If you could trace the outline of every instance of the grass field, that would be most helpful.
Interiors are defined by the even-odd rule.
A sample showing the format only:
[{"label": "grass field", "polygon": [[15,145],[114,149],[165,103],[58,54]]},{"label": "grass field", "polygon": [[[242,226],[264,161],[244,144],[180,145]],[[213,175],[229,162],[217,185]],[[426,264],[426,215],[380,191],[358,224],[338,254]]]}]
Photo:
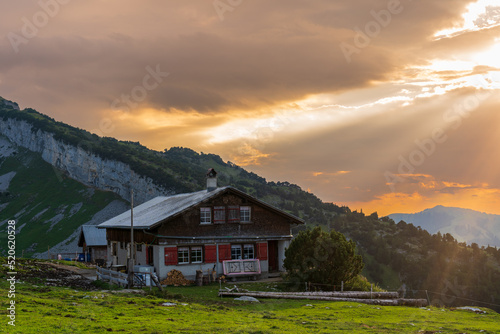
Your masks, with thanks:
[{"label": "grass field", "polygon": [[[151,294],[146,288],[146,295],[123,293],[112,291],[77,291],[69,288],[17,283],[15,296],[16,314],[15,327],[8,325],[7,308],[7,294],[8,288],[7,277],[3,276],[0,283],[2,294],[2,305],[3,323],[0,327],[0,332],[11,333],[100,333],[109,332],[132,333],[341,333],[345,332],[354,333],[500,333],[500,315],[487,309],[485,314],[478,314],[469,311],[438,308],[385,307],[353,303],[298,300],[263,300],[259,303],[240,302],[229,298],[222,299],[217,296],[219,284],[201,287],[168,287],[163,295],[154,289]],[[265,286],[248,284],[246,288],[261,289]]]}]

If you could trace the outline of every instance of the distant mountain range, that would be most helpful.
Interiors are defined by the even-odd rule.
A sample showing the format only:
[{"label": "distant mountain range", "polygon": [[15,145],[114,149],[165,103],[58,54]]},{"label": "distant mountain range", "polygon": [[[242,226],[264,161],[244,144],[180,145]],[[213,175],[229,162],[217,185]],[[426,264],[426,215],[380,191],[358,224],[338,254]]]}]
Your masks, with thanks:
[{"label": "distant mountain range", "polygon": [[460,242],[465,242],[469,244],[476,243],[481,246],[495,246],[500,247],[500,215],[489,214],[467,209],[452,207],[447,207],[439,205],[433,208],[427,209],[421,212],[410,214],[393,213],[388,216],[397,223],[402,220],[413,225],[418,226],[432,234],[439,232],[443,234],[449,233]]}]

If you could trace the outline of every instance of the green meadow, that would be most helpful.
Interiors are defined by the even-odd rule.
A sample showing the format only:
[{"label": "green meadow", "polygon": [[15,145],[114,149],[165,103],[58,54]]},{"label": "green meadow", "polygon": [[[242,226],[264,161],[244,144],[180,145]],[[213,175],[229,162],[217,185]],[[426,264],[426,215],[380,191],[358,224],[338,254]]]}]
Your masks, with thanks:
[{"label": "green meadow", "polygon": [[[15,326],[8,325],[7,309],[9,285],[4,275],[1,280],[3,322],[0,332],[11,333],[103,333],[111,332],[128,333],[332,333],[348,332],[353,333],[500,333],[500,315],[488,309],[481,309],[487,312],[481,315],[465,310],[431,307],[423,308],[374,306],[355,303],[295,300],[260,299],[260,303],[236,301],[232,298],[221,298],[217,296],[219,284],[200,287],[169,287],[162,293],[155,288],[151,291],[146,287],[143,294],[122,293],[117,290],[78,291],[64,287],[49,287],[43,284],[17,283],[15,297],[16,313]],[[270,286],[260,283],[248,283],[244,287],[248,289],[261,289]],[[100,288],[107,288],[104,283]]]}]

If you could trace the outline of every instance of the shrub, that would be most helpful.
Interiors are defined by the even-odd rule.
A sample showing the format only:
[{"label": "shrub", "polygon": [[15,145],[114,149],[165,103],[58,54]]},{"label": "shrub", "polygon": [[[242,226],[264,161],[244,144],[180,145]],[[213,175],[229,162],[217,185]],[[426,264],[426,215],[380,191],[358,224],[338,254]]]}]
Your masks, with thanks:
[{"label": "shrub", "polygon": [[319,226],[312,230],[302,231],[299,234],[291,243],[289,247],[285,252],[285,257],[284,266],[288,272],[287,277],[288,281],[297,283],[304,282],[310,282],[319,285],[324,285],[326,290],[334,287],[332,285],[340,285],[342,281],[346,284],[356,278],[363,268],[363,264],[362,257],[355,252],[355,243],[351,240],[347,240],[344,235],[333,230],[329,233],[323,231]]}]

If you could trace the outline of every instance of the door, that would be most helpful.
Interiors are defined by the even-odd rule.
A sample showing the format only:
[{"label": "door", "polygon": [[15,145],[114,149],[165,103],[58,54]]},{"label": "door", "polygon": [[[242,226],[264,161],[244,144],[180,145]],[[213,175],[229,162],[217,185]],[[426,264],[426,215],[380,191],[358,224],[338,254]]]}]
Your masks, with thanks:
[{"label": "door", "polygon": [[279,270],[278,261],[278,241],[274,240],[270,240],[269,242],[268,240],[268,254],[269,268],[269,272],[275,272]]},{"label": "door", "polygon": [[147,264],[153,266],[154,266],[154,253],[153,246],[148,246],[146,249]]}]

